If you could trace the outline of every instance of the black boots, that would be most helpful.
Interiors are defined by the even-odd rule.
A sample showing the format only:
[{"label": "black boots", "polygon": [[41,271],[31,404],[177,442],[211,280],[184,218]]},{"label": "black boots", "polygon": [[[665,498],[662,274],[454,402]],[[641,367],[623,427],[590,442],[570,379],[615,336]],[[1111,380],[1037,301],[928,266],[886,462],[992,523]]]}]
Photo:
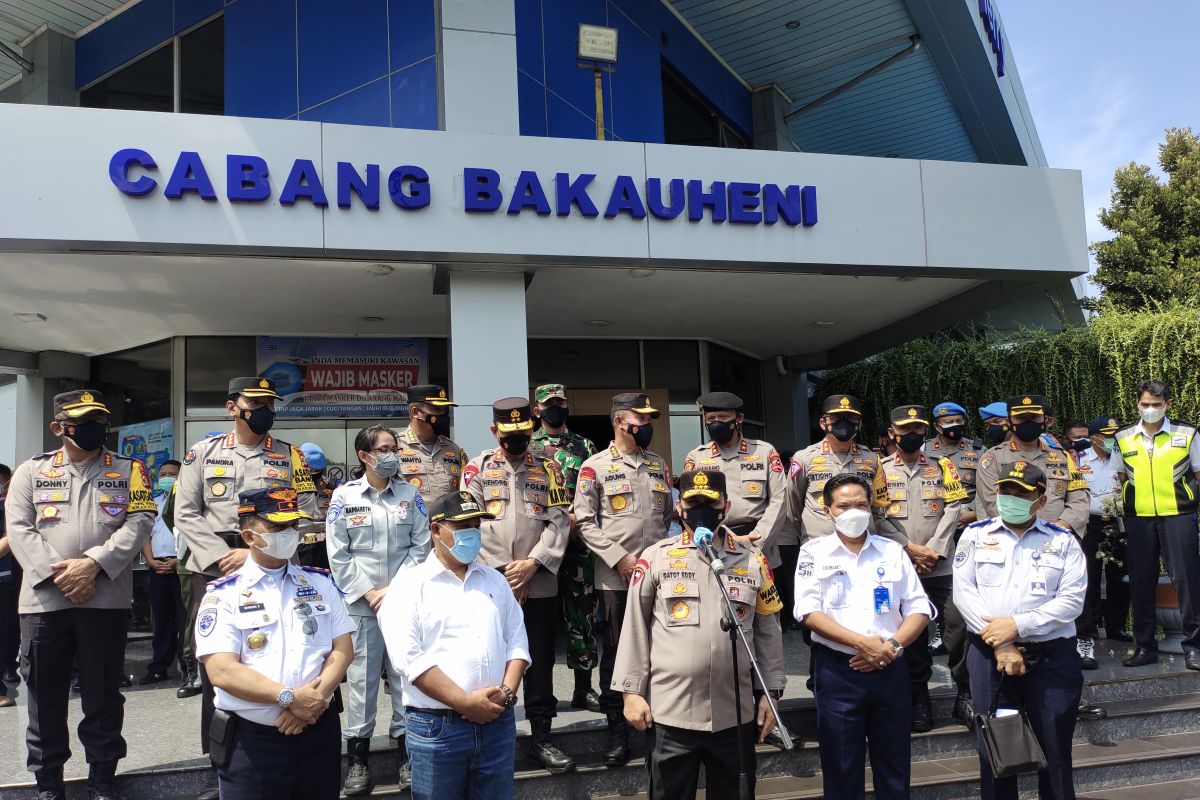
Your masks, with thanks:
[{"label": "black boots", "polygon": [[610,713],[607,717],[609,733],[608,746],[604,754],[604,765],[608,767],[617,767],[626,765],[631,758],[629,743],[628,725],[622,714],[618,713],[614,714]]},{"label": "black boots", "polygon": [[594,713],[602,713],[599,697],[592,686],[592,671],[574,671],[575,681],[575,687],[572,699],[570,704],[572,708],[590,711]]},{"label": "black boots", "polygon": [[530,751],[531,759],[540,764],[552,774],[559,774],[576,769],[575,761],[551,743],[551,722],[548,718],[540,720],[530,720],[532,735]]},{"label": "black boots", "polygon": [[176,693],[177,698],[186,698],[201,694],[201,689],[198,670],[198,664],[194,658],[186,659],[186,667],[182,682]]},{"label": "black boots", "polygon": [[34,773],[38,791],[37,800],[65,800],[66,796],[63,778],[63,771],[62,767],[42,769]]},{"label": "black boots", "polygon": [[926,685],[912,687],[912,716],[911,731],[921,733],[930,731],[933,726],[933,716],[930,696]]},{"label": "black boots", "polygon": [[957,694],[956,699],[952,713],[953,718],[966,726],[969,730],[973,730],[974,726],[974,713],[971,694],[967,691],[960,689]]},{"label": "black boots", "polygon": [[89,772],[87,783],[88,800],[117,800],[118,796],[115,787],[115,774],[117,766],[117,760],[89,764]]},{"label": "black boots", "polygon": [[342,791],[345,796],[355,796],[369,793],[373,789],[368,763],[370,739],[364,737],[347,739],[347,749],[349,761],[349,765]]}]

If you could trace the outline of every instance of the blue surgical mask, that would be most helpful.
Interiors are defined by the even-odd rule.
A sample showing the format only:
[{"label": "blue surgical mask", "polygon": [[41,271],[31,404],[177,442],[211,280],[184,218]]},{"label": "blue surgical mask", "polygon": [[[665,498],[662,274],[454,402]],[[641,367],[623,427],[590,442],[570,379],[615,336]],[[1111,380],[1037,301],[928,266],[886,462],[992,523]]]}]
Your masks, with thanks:
[{"label": "blue surgical mask", "polygon": [[154,485],[155,494],[161,495],[171,493],[176,481],[176,477],[170,476],[163,476],[157,478]]},{"label": "blue surgical mask", "polygon": [[482,545],[481,531],[477,528],[468,528],[453,531],[455,543],[453,547],[446,548],[453,558],[462,564],[467,565],[476,561]]},{"label": "blue surgical mask", "polygon": [[1032,507],[1035,502],[1027,499],[1011,495],[998,495],[996,501],[997,510],[1002,520],[1008,524],[1020,525],[1029,521],[1033,516]]}]

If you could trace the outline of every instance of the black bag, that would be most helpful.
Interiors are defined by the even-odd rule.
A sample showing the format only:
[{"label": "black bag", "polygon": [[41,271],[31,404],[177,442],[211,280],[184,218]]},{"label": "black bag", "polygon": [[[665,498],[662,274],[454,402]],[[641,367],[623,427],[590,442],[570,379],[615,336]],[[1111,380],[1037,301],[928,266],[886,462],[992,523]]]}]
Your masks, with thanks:
[{"label": "black bag", "polygon": [[211,763],[216,767],[224,767],[228,765],[232,752],[232,742],[237,726],[238,717],[221,709],[214,709],[209,731],[210,753],[209,752]]},{"label": "black bag", "polygon": [[995,717],[998,703],[1005,676],[1002,675],[994,694],[989,713],[976,715],[976,723],[984,749],[994,777],[998,779],[1036,772],[1046,769],[1048,765],[1043,751],[1031,727],[1019,695],[1015,695],[1018,713],[1002,717]]}]

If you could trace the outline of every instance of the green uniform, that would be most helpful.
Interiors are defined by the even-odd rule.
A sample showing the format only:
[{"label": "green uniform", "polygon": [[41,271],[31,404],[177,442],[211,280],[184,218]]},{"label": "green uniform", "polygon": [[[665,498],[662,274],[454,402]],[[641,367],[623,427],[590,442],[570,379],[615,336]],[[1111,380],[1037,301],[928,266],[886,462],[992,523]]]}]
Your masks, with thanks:
[{"label": "green uniform", "polygon": [[[567,632],[567,654],[569,668],[578,671],[592,671],[598,664],[597,645],[593,630],[594,600],[594,556],[576,533],[572,531],[558,575],[559,590]],[[573,499],[580,470],[585,460],[595,454],[594,444],[588,439],[565,429],[561,434],[550,434],[543,427],[533,435],[531,449],[537,457],[552,458],[560,467],[568,494]]]}]

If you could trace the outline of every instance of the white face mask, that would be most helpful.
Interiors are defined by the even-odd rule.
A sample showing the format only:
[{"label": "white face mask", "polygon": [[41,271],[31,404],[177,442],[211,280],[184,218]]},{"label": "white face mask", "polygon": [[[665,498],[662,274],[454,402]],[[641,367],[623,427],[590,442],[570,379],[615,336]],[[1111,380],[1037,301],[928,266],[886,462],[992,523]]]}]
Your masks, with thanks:
[{"label": "white face mask", "polygon": [[1165,414],[1165,409],[1160,407],[1149,408],[1143,407],[1139,407],[1139,413],[1143,421],[1151,424],[1156,423],[1164,418]]},{"label": "white face mask", "polygon": [[838,532],[849,538],[858,539],[865,535],[871,520],[871,512],[855,508],[845,511],[833,518],[834,524]]},{"label": "white face mask", "polygon": [[287,529],[282,531],[273,533],[261,532],[253,532],[266,542],[266,546],[252,545],[269,557],[288,561],[297,551],[300,537],[299,532],[294,529]]}]

